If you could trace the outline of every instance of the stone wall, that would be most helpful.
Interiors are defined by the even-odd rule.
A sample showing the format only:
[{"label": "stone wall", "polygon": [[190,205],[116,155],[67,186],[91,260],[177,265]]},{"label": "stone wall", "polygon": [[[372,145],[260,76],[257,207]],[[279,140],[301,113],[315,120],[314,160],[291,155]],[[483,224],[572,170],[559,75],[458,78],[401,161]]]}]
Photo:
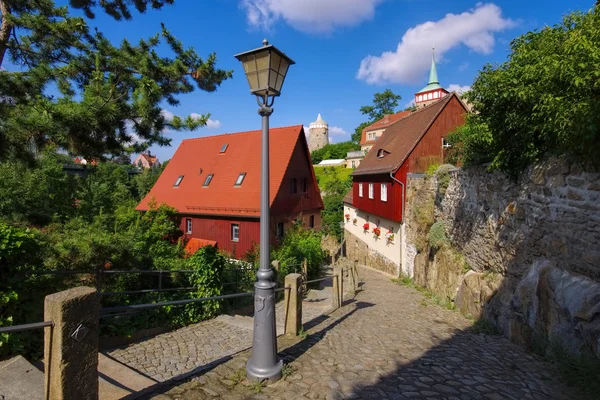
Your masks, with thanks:
[{"label": "stone wall", "polygon": [[393,262],[381,253],[368,246],[364,241],[357,237],[351,232],[345,228],[344,237],[346,241],[346,257],[350,260],[358,260],[359,264],[368,266],[391,275],[398,276],[398,265]]},{"label": "stone wall", "polygon": [[[529,169],[516,183],[500,173],[487,173],[484,168],[452,171],[440,188],[441,177],[410,179],[407,200],[407,249],[417,250],[415,256],[406,258],[407,269],[413,269],[416,281],[436,292],[450,297],[463,314],[476,318],[483,316],[494,323],[510,339],[524,344],[558,341],[574,352],[592,352],[600,358],[600,173],[584,173],[579,167],[563,160],[551,159]],[[446,246],[464,257],[465,265],[460,257],[452,258],[423,244],[423,229],[412,212],[427,195],[434,200],[434,220],[444,222],[450,245]]]}]

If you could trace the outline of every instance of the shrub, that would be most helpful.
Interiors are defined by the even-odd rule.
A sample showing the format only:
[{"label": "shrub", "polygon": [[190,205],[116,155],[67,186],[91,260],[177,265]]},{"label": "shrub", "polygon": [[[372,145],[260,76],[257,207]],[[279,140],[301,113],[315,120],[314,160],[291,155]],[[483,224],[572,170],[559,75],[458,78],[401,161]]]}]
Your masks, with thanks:
[{"label": "shrub", "polygon": [[[225,257],[213,246],[205,246],[194,253],[188,260],[188,268],[195,271],[189,276],[190,284],[196,288],[193,294],[195,298],[211,297],[221,295],[223,291],[222,280],[222,274],[227,264]],[[212,318],[220,312],[221,308],[221,302],[217,300],[209,300],[198,304],[191,304],[186,307],[191,315],[196,315],[202,319]]]},{"label": "shrub", "polygon": [[438,183],[438,189],[442,195],[445,194],[446,190],[449,185],[451,177],[450,172],[456,170],[456,167],[448,164],[444,164],[435,171],[435,175]]},{"label": "shrub", "polygon": [[429,166],[425,173],[429,176],[433,176],[437,169],[438,169],[439,165],[440,164],[435,163],[430,165]]},{"label": "shrub", "polygon": [[296,223],[285,233],[282,243],[278,248],[272,251],[271,259],[280,261],[280,278],[283,279],[288,274],[294,272],[294,265],[302,264],[306,257],[309,279],[318,276],[321,267],[325,259],[325,253],[321,246],[321,241],[322,237],[321,233],[305,228],[300,224]]},{"label": "shrub", "polygon": [[448,239],[446,235],[445,224],[441,221],[437,221],[432,225],[428,234],[428,240],[431,247],[435,249],[439,249],[444,244],[448,243]]}]

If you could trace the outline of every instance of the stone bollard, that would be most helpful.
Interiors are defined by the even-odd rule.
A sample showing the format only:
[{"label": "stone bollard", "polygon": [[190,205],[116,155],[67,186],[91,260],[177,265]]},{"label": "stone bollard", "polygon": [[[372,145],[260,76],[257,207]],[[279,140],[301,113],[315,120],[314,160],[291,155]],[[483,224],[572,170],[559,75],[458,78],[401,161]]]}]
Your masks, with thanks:
[{"label": "stone bollard", "polygon": [[348,265],[347,268],[348,275],[349,279],[349,283],[352,289],[352,292],[355,293],[357,288],[357,284],[354,272],[354,268],[352,265]]},{"label": "stone bollard", "polygon": [[302,327],[302,275],[295,273],[286,275],[284,283],[284,288],[291,288],[284,290],[285,297],[284,298],[284,303],[286,308],[285,319],[285,334],[288,335],[298,336],[299,333]]},{"label": "stone bollard", "polygon": [[333,283],[332,288],[332,305],[334,309],[340,308],[343,303],[343,273],[341,267],[334,267]]},{"label": "stone bollard", "polygon": [[46,400],[98,400],[98,371],[99,319],[100,297],[95,289],[88,287],[77,287],[71,289],[46,296],[44,308],[44,320],[54,322],[54,328],[45,330],[44,344],[45,380]]}]

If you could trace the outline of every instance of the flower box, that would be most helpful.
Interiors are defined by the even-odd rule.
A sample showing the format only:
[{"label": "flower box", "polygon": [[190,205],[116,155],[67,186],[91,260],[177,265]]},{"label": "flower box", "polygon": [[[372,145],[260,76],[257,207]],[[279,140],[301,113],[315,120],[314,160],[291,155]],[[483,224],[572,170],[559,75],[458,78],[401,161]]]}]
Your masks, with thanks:
[{"label": "flower box", "polygon": [[368,231],[370,227],[369,224],[370,223],[366,223],[363,225],[363,229],[366,231]]},{"label": "flower box", "polygon": [[377,237],[379,237],[381,233],[380,229],[379,227],[375,227],[373,230],[373,234]]},{"label": "flower box", "polygon": [[392,231],[388,231],[385,236],[386,238],[389,243],[393,243],[394,237],[394,233]]}]

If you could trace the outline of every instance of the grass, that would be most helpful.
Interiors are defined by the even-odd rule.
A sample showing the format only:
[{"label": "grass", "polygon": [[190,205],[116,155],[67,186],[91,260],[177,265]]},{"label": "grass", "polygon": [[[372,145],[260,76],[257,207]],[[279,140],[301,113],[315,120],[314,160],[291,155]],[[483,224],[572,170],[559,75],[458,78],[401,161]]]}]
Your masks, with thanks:
[{"label": "grass", "polygon": [[495,325],[486,319],[481,318],[475,322],[472,327],[474,333],[480,334],[491,335],[500,335],[501,333]]},{"label": "grass", "polygon": [[294,373],[296,372],[297,368],[289,364],[284,364],[283,368],[282,369],[282,378],[285,379],[290,376]]},{"label": "grass", "polygon": [[[456,311],[456,308],[453,302],[448,299],[440,297],[433,293],[427,289],[418,285],[411,279],[409,277],[403,276],[403,277],[392,279],[393,282],[401,285],[407,287],[412,288],[416,290],[422,294],[429,300],[440,307],[445,308],[452,311]],[[420,304],[424,305],[423,303]]]},{"label": "grass", "polygon": [[234,382],[235,386],[244,380],[245,380],[246,376],[246,372],[245,368],[240,368],[232,375],[229,378],[230,381]]},{"label": "grass", "polygon": [[256,394],[258,394],[262,393],[262,389],[264,388],[265,384],[265,382],[261,381],[256,381],[251,383],[250,389]]},{"label": "grass", "polygon": [[299,331],[298,335],[302,340],[306,339],[309,335],[307,331],[304,330],[304,327],[301,327]]}]

